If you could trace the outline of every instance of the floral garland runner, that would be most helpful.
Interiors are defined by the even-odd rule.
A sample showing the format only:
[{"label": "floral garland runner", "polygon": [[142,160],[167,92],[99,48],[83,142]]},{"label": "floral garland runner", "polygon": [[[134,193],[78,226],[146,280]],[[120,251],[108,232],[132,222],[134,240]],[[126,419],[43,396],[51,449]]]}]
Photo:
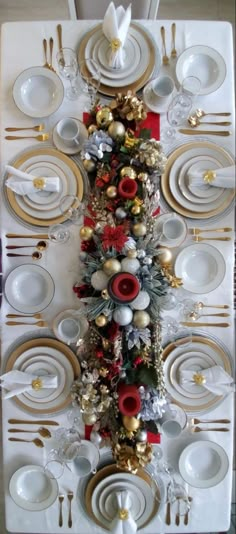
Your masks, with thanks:
[{"label": "floral garland runner", "polygon": [[146,118],[143,102],[130,92],[125,95],[119,94],[109,107],[96,104],[92,110],[87,125],[89,136],[84,145],[82,155],[85,168],[90,173],[91,191],[87,205],[89,215],[80,231],[81,243],[82,281],[74,286],[74,291],[84,304],[83,311],[89,322],[89,329],[78,350],[83,375],[73,384],[72,393],[73,400],[79,404],[85,425],[93,425],[91,439],[98,444],[108,439],[118,466],[134,473],[152,459],[152,445],[148,441],[158,441],[158,428],[155,422],[161,417],[166,400],[161,355],[160,309],[161,301],[169,285],[176,287],[182,282],[171,274],[167,251],[158,246],[159,236],[155,231],[155,217],[158,213],[159,199],[158,179],[165,167],[166,159],[159,141],[148,139],[146,130],[141,130],[138,139],[135,135],[137,123]]}]

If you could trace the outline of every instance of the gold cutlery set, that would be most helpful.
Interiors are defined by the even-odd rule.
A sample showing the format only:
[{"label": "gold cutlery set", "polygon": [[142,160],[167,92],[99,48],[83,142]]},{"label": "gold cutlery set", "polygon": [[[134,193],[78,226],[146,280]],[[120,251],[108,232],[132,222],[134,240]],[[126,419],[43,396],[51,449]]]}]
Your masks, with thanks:
[{"label": "gold cutlery set", "polygon": [[[68,491],[67,493],[68,505],[69,509],[68,514],[68,527],[71,528],[73,523],[72,522],[72,501],[74,497],[74,495],[72,491]],[[58,497],[59,505],[59,523],[58,521],[59,527],[61,527],[63,526],[63,510],[64,494],[60,494]]]},{"label": "gold cutlery set", "polygon": [[188,231],[193,237],[194,242],[199,242],[208,240],[219,241],[231,241],[231,237],[205,237],[199,234],[206,233],[213,233],[211,232],[223,233],[232,232],[233,229],[229,227],[225,227],[223,228],[202,229],[200,228],[189,228]]},{"label": "gold cutlery set", "polygon": [[194,425],[203,424],[208,424],[206,425],[213,424],[229,424],[231,421],[228,419],[222,419],[206,420],[202,420],[195,418],[194,418],[190,420],[191,430],[192,433],[207,432],[215,431],[218,432],[228,432],[230,428],[223,427],[219,427],[203,428],[198,426],[194,426]]},{"label": "gold cutlery set", "polygon": [[[183,523],[184,525],[188,525],[189,519],[190,505],[193,499],[193,498],[189,495],[185,497],[181,495],[180,495],[176,497],[177,510],[175,513],[175,526],[179,526],[181,522],[181,517],[183,517]],[[172,515],[173,511],[172,511],[174,503],[169,500],[167,500],[166,507],[166,512],[165,521],[166,525],[170,526],[172,523]],[[181,501],[186,504],[186,511],[184,515],[180,514],[181,510],[180,511],[181,505]],[[167,496],[168,494],[168,488],[169,488],[171,483],[170,482],[167,488]]]},{"label": "gold cutlery set", "polygon": [[[26,425],[31,424],[36,425],[38,424],[43,425],[36,430],[32,430],[17,428],[12,428],[8,429],[8,433],[22,433],[39,434],[42,438],[48,439],[52,437],[52,435],[49,429],[44,427],[48,426],[58,426],[59,424],[53,421],[47,420],[31,421],[27,420],[9,419],[7,423],[15,425],[21,424]],[[35,438],[31,440],[21,438],[13,437],[8,437],[8,441],[14,442],[18,442],[33,443],[36,447],[43,448],[45,443],[39,438]]]},{"label": "gold cutlery set", "polygon": [[41,240],[35,245],[7,245],[5,249],[10,250],[29,248],[34,248],[38,249],[31,254],[6,253],[8,257],[32,257],[33,260],[38,260],[42,258],[42,252],[46,250],[48,248],[48,244],[45,240]]},{"label": "gold cutlery set", "polygon": [[[199,126],[211,125],[218,126],[230,126],[232,123],[229,121],[212,122],[204,121],[200,121],[201,118],[209,115],[212,116],[220,116],[227,117],[232,114],[228,112],[207,113],[199,108],[188,118],[188,122],[192,129],[194,130]],[[179,129],[180,133],[188,135],[201,135],[201,134],[221,136],[227,137],[227,136],[231,135],[231,131],[215,130],[217,131],[211,130],[202,130],[194,131],[184,128]]]},{"label": "gold cutlery set", "polygon": [[182,321],[180,324],[184,326],[193,327],[193,326],[197,327],[202,326],[200,327],[206,326],[210,327],[212,326],[217,327],[221,327],[225,328],[231,325],[228,323],[209,323],[197,322],[202,317],[230,317],[230,314],[227,312],[213,313],[209,313],[205,314],[200,312],[205,308],[229,309],[229,305],[207,305],[202,302],[197,302],[194,306],[194,310],[189,312],[186,317],[190,321]]},{"label": "gold cutlery set", "polygon": [[[6,141],[7,140],[12,140],[29,139],[33,139],[42,142],[47,141],[49,138],[49,133],[43,133],[35,136],[27,135],[20,136],[16,135],[9,135],[5,136]],[[40,124],[33,127],[30,127],[32,126],[21,128],[23,127],[9,127],[5,128],[6,133],[7,132],[13,132],[31,130],[38,132],[42,132],[44,128],[44,124]]]},{"label": "gold cutlery set", "polygon": [[[165,28],[163,25],[160,30],[161,34],[162,42],[163,46],[163,50],[164,52],[162,58],[162,62],[165,66],[169,65],[169,56],[167,55],[166,44],[166,39]],[[171,31],[172,38],[171,43],[171,51],[170,56],[173,60],[174,59],[177,57],[177,51],[175,46],[176,28],[176,24],[172,22]]]}]

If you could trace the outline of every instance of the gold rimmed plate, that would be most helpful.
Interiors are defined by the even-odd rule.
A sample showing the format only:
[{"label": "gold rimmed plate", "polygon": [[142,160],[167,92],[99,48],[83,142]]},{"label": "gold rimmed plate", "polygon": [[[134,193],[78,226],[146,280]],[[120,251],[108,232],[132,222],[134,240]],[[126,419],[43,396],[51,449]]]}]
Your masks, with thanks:
[{"label": "gold rimmed plate", "polygon": [[[201,149],[209,149],[209,151],[214,151],[216,159],[218,154],[224,156],[226,164],[224,165],[234,165],[234,161],[231,155],[223,148],[217,145],[205,141],[203,142],[193,142],[182,145],[172,152],[168,159],[165,171],[161,178],[161,185],[162,193],[168,205],[178,213],[184,216],[195,219],[207,219],[223,212],[227,208],[229,207],[233,200],[235,195],[234,191],[230,189],[226,192],[226,196],[222,203],[213,209],[199,212],[192,209],[191,210],[182,205],[179,200],[176,199],[170,186],[170,176],[172,168],[178,158],[179,158],[185,153],[187,161],[188,157],[188,153],[194,149],[201,155]],[[178,187],[178,173],[176,173],[176,182]]]}]

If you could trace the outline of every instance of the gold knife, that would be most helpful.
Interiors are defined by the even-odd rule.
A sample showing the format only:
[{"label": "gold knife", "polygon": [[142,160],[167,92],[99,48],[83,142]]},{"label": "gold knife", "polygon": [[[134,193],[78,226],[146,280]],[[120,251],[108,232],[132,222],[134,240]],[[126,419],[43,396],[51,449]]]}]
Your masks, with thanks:
[{"label": "gold knife", "polygon": [[188,129],[179,129],[179,132],[183,134],[190,135],[208,135],[225,136],[230,136],[232,132],[228,131],[224,131],[198,130],[199,131]]},{"label": "gold knife", "polygon": [[55,426],[59,426],[59,423],[54,421],[48,420],[34,420],[36,421],[29,420],[11,419],[10,420],[9,418],[8,423],[13,424],[29,424],[38,425],[38,424]]},{"label": "gold knife", "polygon": [[231,325],[228,323],[213,323],[195,322],[181,322],[180,324],[184,326],[191,327],[224,327],[228,327]]},{"label": "gold knife", "polygon": [[8,238],[23,238],[40,239],[48,239],[48,234],[34,234],[30,235],[24,234],[17,234],[7,233],[6,236]]}]

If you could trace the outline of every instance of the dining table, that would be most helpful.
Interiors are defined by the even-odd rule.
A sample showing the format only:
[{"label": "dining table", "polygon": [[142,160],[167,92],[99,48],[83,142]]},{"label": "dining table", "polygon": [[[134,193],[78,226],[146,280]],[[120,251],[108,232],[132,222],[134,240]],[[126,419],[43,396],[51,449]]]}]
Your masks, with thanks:
[{"label": "dining table", "polygon": [[[2,177],[5,172],[5,165],[10,164],[20,151],[37,146],[37,141],[30,139],[10,141],[5,138],[5,128],[18,125],[22,127],[38,125],[38,119],[27,117],[17,108],[12,95],[13,84],[20,73],[29,67],[43,65],[44,59],[42,43],[44,38],[54,37],[53,66],[57,69],[56,55],[58,51],[57,24],[61,23],[63,31],[63,46],[77,50],[82,36],[99,21],[73,20],[68,21],[53,21],[11,22],[3,24],[1,30],[1,77],[0,81],[1,121],[1,153],[0,160]],[[9,481],[16,470],[25,465],[45,465],[49,445],[41,449],[30,443],[12,443],[8,441],[9,418],[34,420],[33,415],[25,412],[13,399],[2,401],[2,439],[6,528],[8,532],[53,534],[66,533],[82,534],[106,532],[89,518],[80,503],[83,485],[80,479],[68,469],[64,470],[63,476],[58,480],[59,492],[66,495],[69,490],[75,494],[72,503],[73,524],[70,529],[67,523],[68,503],[65,497],[63,505],[64,522],[61,528],[58,523],[58,499],[48,508],[42,511],[27,511],[20,508],[11,497],[9,490]],[[199,434],[193,434],[186,428],[177,439],[170,439],[161,434],[161,446],[164,458],[178,471],[178,459],[183,449],[193,441],[210,440],[218,444],[225,450],[229,461],[228,471],[224,479],[214,487],[203,489],[188,486],[192,501],[188,524],[177,526],[174,521],[168,526],[165,522],[165,504],[147,526],[140,530],[144,534],[170,533],[223,532],[228,531],[230,524],[233,458],[234,393],[230,393],[213,409],[204,415],[206,419],[230,419],[229,432],[206,431]],[[43,314],[49,326],[40,328],[31,324],[23,326],[6,326],[6,315],[15,312],[3,295],[1,311],[2,374],[12,347],[20,345],[25,335],[55,337],[51,327],[54,317],[63,310],[78,307],[78,299],[72,289],[79,279],[80,271],[78,258],[80,246],[79,227],[74,225],[70,227],[71,238],[64,244],[51,243],[39,263],[51,274],[55,284],[55,294],[50,304]],[[203,135],[204,139],[218,144],[233,155],[235,150],[234,59],[232,25],[225,21],[211,21],[177,20],[176,25],[176,48],[179,56],[186,48],[196,45],[203,45],[215,48],[224,58],[227,69],[225,80],[215,93],[197,96],[194,106],[210,112],[230,111],[230,137],[216,137]],[[229,328],[206,327],[198,328],[194,325],[193,333],[209,333],[217,337],[227,348],[234,362],[233,257],[233,233],[227,242],[217,241],[211,242],[224,257],[226,266],[225,276],[220,286],[207,295],[194,295],[198,300],[213,304],[223,303],[229,305]],[[6,246],[14,242],[6,237],[7,233],[25,234],[30,230],[13,217],[2,199],[1,206],[1,229],[3,284],[12,269],[18,266],[32,264],[30,257],[11,258],[6,255]],[[83,120],[83,98],[71,101],[65,98],[58,111],[43,119],[45,130],[51,134],[44,146],[53,146],[51,133],[56,123],[64,117],[76,117]],[[171,37],[171,20],[143,20],[138,23],[148,29],[160,50],[162,50],[160,27],[165,26],[168,49]],[[233,210],[229,210],[216,222],[205,222],[205,227],[213,229],[220,226],[233,228]],[[68,427],[68,409],[52,416],[60,425]],[[161,74],[167,74],[175,79],[175,59],[167,66],[161,65]],[[183,135],[177,132],[178,145],[197,138]],[[108,445],[100,449],[101,460],[111,454]],[[167,126],[166,113],[160,115],[160,131]],[[163,150],[169,155],[173,148],[171,144],[166,143]],[[198,219],[191,221],[187,220],[188,226],[198,226]],[[187,240],[182,247],[192,244],[192,237],[189,233]],[[20,245],[26,244],[23,237],[16,242]],[[185,291],[186,297],[192,298],[192,293]],[[110,102],[101,95],[101,102]],[[164,209],[171,211],[164,203]],[[167,313],[175,315],[175,310]],[[35,229],[31,233],[38,234]]]}]

